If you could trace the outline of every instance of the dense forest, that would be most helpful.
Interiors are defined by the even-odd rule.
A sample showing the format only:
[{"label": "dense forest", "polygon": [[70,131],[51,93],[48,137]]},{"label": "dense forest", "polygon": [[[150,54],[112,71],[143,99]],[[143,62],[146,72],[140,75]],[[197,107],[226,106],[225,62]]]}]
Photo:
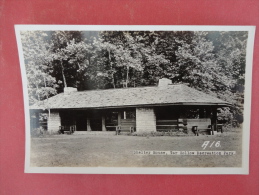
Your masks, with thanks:
[{"label": "dense forest", "polygon": [[230,109],[221,109],[220,116],[229,120],[234,118],[242,123],[244,82],[246,59],[246,45],[248,33],[244,32],[231,31],[227,32],[210,31],[101,31],[25,31],[21,32],[24,59],[26,70],[30,105],[42,99],[43,100],[62,92],[64,87],[76,87],[79,91],[83,90],[146,86],[156,85],[159,78],[167,78],[171,79],[173,83],[184,83],[191,87],[232,103],[234,107]]}]

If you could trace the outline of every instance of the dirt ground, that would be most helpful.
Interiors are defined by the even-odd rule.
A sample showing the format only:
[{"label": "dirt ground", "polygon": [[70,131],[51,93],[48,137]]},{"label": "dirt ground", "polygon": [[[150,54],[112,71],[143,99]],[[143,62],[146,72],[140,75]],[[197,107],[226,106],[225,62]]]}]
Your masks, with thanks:
[{"label": "dirt ground", "polygon": [[[238,132],[225,132],[222,134],[215,135],[189,136],[183,136],[179,137],[173,136],[160,136],[152,137],[132,136],[122,135],[116,136],[112,134],[110,135],[75,135],[54,135],[46,137],[36,138],[31,138],[31,167],[99,167],[97,166],[105,167],[240,167],[242,162],[242,156],[241,143],[242,135]],[[227,156],[209,155],[205,156],[199,155],[194,156],[190,155],[137,155],[133,152],[137,150],[154,151],[236,151],[236,155]],[[210,141],[210,143],[220,141],[220,147],[210,146],[210,145],[203,149],[202,146],[205,141]]]}]

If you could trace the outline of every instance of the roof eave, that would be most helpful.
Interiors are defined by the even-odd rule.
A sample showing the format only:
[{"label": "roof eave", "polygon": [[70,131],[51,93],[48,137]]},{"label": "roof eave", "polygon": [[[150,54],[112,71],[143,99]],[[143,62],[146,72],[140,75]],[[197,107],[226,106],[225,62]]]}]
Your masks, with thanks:
[{"label": "roof eave", "polygon": [[[143,104],[129,105],[111,106],[107,106],[89,107],[65,107],[59,108],[61,107],[54,107],[49,109],[55,110],[53,109],[59,109],[61,110],[66,109],[108,109],[123,108],[128,107],[126,108],[139,107],[149,107],[166,106],[174,106],[178,105],[189,106],[209,106],[226,107],[232,107],[233,105],[229,103],[203,103],[199,102],[195,103],[191,102],[180,102],[176,103],[166,103],[148,104]],[[30,108],[30,110],[48,110],[45,108]]]}]

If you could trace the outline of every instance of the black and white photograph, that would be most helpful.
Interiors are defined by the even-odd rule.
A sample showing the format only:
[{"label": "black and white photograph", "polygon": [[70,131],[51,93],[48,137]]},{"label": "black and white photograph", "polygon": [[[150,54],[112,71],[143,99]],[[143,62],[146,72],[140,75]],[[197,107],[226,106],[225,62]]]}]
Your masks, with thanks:
[{"label": "black and white photograph", "polygon": [[249,174],[249,148],[253,44],[255,27],[249,26],[101,26],[69,25],[15,25],[23,83],[26,129],[26,142],[25,173],[75,173],[130,174]]}]

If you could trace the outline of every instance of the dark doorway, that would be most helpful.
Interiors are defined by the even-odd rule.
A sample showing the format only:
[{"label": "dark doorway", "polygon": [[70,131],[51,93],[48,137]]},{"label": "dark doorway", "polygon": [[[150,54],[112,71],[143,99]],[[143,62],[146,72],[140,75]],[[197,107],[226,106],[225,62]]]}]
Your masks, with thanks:
[{"label": "dark doorway", "polygon": [[93,110],[91,113],[89,119],[90,117],[90,122],[91,130],[94,131],[102,131],[102,114],[100,112]]},{"label": "dark doorway", "polygon": [[62,110],[64,111],[60,111],[61,123],[62,126],[67,126],[76,125],[75,122],[76,122],[75,119],[75,114],[74,110]]},{"label": "dark doorway", "polygon": [[182,110],[181,107],[177,106],[167,106],[165,107],[158,107],[155,109],[156,115],[157,120],[174,120],[179,118],[181,110]]},{"label": "dark doorway", "polygon": [[76,121],[77,131],[86,131],[87,129],[87,113],[84,111],[79,111],[77,112]]},{"label": "dark doorway", "polygon": [[118,126],[118,111],[107,111],[105,117],[105,122],[106,130],[109,131],[114,131],[116,130],[116,126]]}]

